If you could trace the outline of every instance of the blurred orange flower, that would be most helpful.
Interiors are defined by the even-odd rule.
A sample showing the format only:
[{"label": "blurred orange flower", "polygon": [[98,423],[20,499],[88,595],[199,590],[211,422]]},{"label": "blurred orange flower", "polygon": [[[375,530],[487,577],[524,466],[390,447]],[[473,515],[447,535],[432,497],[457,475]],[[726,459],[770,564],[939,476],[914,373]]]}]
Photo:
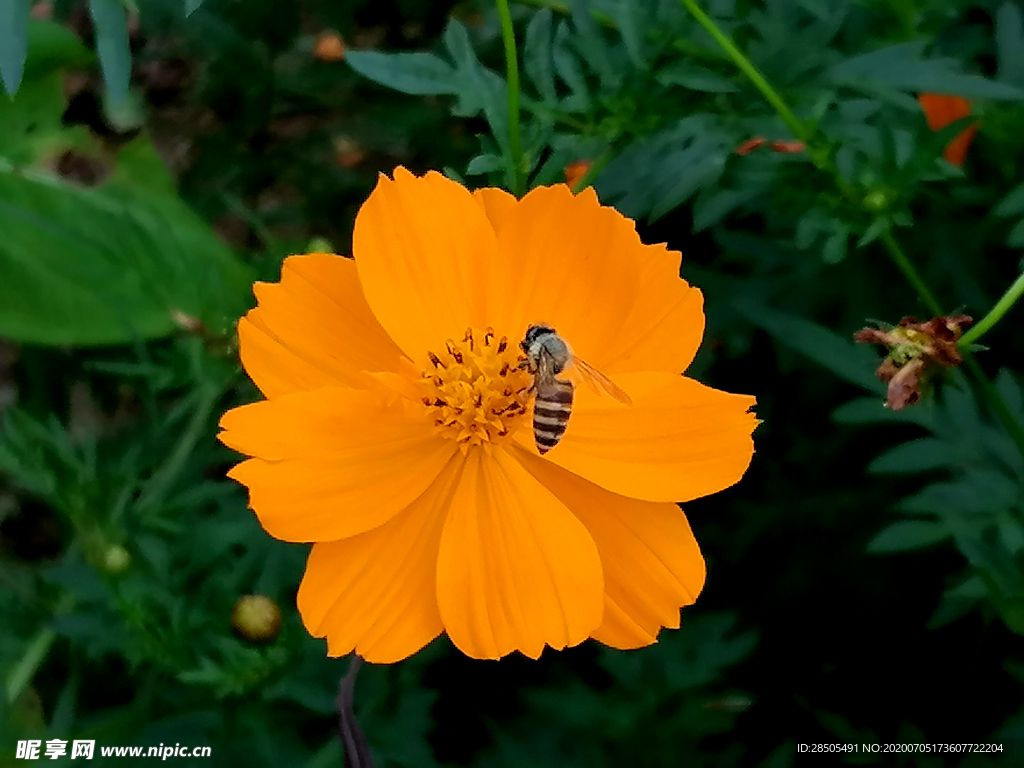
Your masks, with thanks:
[{"label": "blurred orange flower", "polygon": [[581,160],[567,164],[564,169],[565,183],[573,190],[589,171],[592,166],[591,162],[587,160]]},{"label": "blurred orange flower", "polygon": [[741,156],[746,155],[766,144],[768,142],[767,138],[758,136],[760,137],[753,137],[744,141],[734,149],[734,153]]},{"label": "blurred orange flower", "polygon": [[[971,114],[971,103],[964,97],[924,93],[918,96],[918,100],[925,113],[929,128],[935,132],[954,122]],[[952,164],[962,168],[968,151],[979,126],[975,123],[968,126],[955,137],[944,149],[943,157]]]},{"label": "blurred orange flower", "polygon": [[335,62],[342,61],[345,56],[346,48],[343,40],[339,34],[332,30],[327,30],[318,35],[314,44],[313,54],[316,59],[326,62]]},{"label": "blurred orange flower", "polygon": [[[280,283],[255,285],[258,306],[238,323],[242,363],[267,400],[230,410],[221,420],[223,443],[251,457],[228,474],[249,488],[250,505],[269,534],[286,541],[314,542],[297,600],[309,633],[326,638],[330,656],[356,652],[371,662],[400,661],[445,631],[460,650],[476,658],[497,658],[517,650],[536,659],[546,644],[558,650],[592,637],[619,649],[652,644],[662,627],[679,627],[679,608],[693,602],[704,584],[705,562],[678,502],[711,494],[738,482],[752,458],[753,397],[721,392],[679,375],[692,361],[703,335],[702,293],[679,278],[680,253],[641,243],[632,221],[600,203],[592,189],[573,195],[566,185],[536,188],[520,200],[497,188],[470,191],[434,172],[420,178],[399,167],[391,180],[383,176],[356,218],[352,259],[317,252],[286,259]],[[532,434],[531,374],[520,368],[519,342],[530,323],[550,322],[579,354],[632,395],[631,407],[581,387],[563,441],[542,457]]]},{"label": "blurred orange flower", "polygon": [[773,151],[781,153],[792,154],[801,152],[806,149],[806,145],[803,141],[795,140],[785,141],[787,140],[777,140],[771,142],[770,147]]}]

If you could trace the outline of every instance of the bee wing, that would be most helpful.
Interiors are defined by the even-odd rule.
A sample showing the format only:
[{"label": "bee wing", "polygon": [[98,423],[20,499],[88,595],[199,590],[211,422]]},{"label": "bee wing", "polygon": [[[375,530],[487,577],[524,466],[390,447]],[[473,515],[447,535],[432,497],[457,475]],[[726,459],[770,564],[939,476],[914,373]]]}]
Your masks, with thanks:
[{"label": "bee wing", "polygon": [[574,356],[571,369],[580,380],[588,384],[602,394],[608,395],[626,405],[631,405],[632,401],[629,395],[610,379],[585,361],[580,358]]}]

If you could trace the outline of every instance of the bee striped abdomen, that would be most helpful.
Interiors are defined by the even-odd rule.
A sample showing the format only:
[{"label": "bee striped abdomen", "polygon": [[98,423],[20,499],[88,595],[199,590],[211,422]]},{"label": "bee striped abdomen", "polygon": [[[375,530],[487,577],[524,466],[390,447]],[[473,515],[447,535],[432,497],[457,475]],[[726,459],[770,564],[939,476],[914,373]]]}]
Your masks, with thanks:
[{"label": "bee striped abdomen", "polygon": [[574,390],[572,382],[555,379],[542,389],[538,388],[534,409],[533,424],[536,444],[539,452],[544,454],[558,444],[566,429],[571,412]]}]

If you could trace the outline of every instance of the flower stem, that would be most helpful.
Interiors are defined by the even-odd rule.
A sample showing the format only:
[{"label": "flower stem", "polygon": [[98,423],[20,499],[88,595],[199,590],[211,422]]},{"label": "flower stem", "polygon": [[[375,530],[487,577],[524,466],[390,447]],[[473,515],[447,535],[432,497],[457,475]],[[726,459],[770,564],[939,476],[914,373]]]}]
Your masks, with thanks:
[{"label": "flower stem", "polygon": [[353,652],[348,670],[339,683],[339,690],[335,703],[339,718],[339,730],[344,750],[344,768],[373,768],[372,758],[367,741],[355,718],[353,706],[355,681],[364,660],[357,654]]},{"label": "flower stem", "polygon": [[1002,318],[1024,293],[1024,273],[1022,273],[1007,290],[985,317],[962,336],[958,344],[965,348],[976,342]]},{"label": "flower stem", "polygon": [[682,4],[696,20],[711,36],[732,60],[737,67],[760,92],[765,99],[776,111],[790,129],[795,137],[806,142],[810,139],[813,133],[793,112],[779,94],[745,55],[709,16],[704,13],[694,0],[679,0]]},{"label": "flower stem", "polygon": [[500,18],[506,63],[509,133],[509,158],[512,192],[517,198],[523,194],[525,178],[522,155],[520,129],[520,91],[516,44],[508,0],[497,0],[497,7]]},{"label": "flower stem", "polygon": [[893,236],[890,229],[885,229],[881,235],[881,239],[886,249],[895,263],[905,276],[931,313],[936,316],[941,316],[945,313],[941,305],[932,293],[912,263]]}]

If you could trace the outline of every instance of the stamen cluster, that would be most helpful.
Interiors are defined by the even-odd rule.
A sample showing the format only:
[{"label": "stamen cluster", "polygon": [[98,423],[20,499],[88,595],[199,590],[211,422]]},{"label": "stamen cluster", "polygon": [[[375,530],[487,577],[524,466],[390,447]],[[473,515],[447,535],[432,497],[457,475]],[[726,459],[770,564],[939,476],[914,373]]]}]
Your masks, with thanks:
[{"label": "stamen cluster", "polygon": [[483,445],[487,447],[510,434],[519,425],[526,410],[533,378],[523,367],[524,359],[514,344],[510,345],[506,337],[497,338],[490,327],[484,333],[468,328],[460,344],[448,339],[443,350],[436,354],[432,351],[427,353],[430,366],[421,375],[426,392],[423,401],[436,428],[443,435],[458,442],[461,450],[466,451],[469,446]]}]

